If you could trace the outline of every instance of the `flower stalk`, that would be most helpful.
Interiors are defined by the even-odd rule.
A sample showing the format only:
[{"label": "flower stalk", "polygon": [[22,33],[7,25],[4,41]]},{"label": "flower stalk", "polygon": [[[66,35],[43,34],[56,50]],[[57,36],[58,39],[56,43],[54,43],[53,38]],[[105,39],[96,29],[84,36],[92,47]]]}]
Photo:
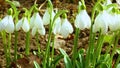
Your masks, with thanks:
[{"label": "flower stalk", "polygon": [[79,28],[76,28],[74,41],[73,53],[72,57],[73,61],[73,67],[71,68],[75,68],[75,64],[77,56],[76,57],[77,52],[78,42],[80,30]]}]

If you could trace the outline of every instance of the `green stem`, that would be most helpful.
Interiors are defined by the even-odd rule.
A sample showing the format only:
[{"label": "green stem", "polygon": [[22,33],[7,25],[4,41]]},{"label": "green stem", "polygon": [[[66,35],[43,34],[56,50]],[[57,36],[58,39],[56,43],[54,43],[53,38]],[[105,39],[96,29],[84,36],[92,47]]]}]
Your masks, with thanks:
[{"label": "green stem", "polygon": [[14,59],[16,62],[17,58],[17,41],[18,33],[19,32],[15,31],[15,40],[14,51]]},{"label": "green stem", "polygon": [[85,68],[91,68],[91,65],[94,65],[92,64],[93,60],[92,58],[91,60],[91,57],[94,58],[94,45],[95,39],[95,35],[96,34],[92,33],[92,27],[91,25],[90,35],[89,42],[88,46],[89,45],[86,56],[86,63]]},{"label": "green stem", "polygon": [[36,34],[36,38],[38,50],[38,55],[40,58],[40,52],[41,54],[40,50],[40,46],[39,42],[38,31]]},{"label": "green stem", "polygon": [[79,28],[76,28],[74,41],[73,53],[72,57],[73,61],[73,67],[71,68],[75,68],[75,63],[77,56],[76,58],[77,50],[78,42],[80,30]]},{"label": "green stem", "polygon": [[52,31],[53,27],[51,26],[53,26],[52,19],[52,15],[50,13],[50,23],[49,27],[50,31],[49,29],[49,34],[48,38],[47,47],[45,53],[45,57],[43,63],[43,68],[46,68],[47,61],[49,61],[49,57],[48,59],[50,53],[49,52],[50,48],[50,44],[52,35]]},{"label": "green stem", "polygon": [[111,56],[111,62],[116,51],[118,43],[120,32],[120,31],[116,34],[115,39],[115,43]]},{"label": "green stem", "polygon": [[100,56],[103,44],[104,40],[104,35],[100,34],[102,33],[100,31],[99,36],[96,47],[98,48],[95,48],[94,57],[95,55],[94,61],[93,59],[94,63],[94,68],[96,63],[100,58]]},{"label": "green stem", "polygon": [[29,55],[30,54],[29,50],[30,52],[30,46],[29,41],[30,37],[30,33],[29,30],[26,34],[26,50],[25,51],[26,55]]},{"label": "green stem", "polygon": [[112,47],[114,40],[115,42],[115,38],[116,34],[114,34],[114,37],[113,35],[111,42],[110,40],[110,44],[107,49],[105,55],[106,55],[110,52],[111,48],[111,45]]},{"label": "green stem", "polygon": [[48,43],[47,41],[47,46],[45,54],[45,60],[44,58],[43,68],[46,68],[46,64],[48,60],[49,62],[49,57],[48,59],[49,55],[50,45],[52,32],[52,30],[51,32],[52,28],[50,28],[49,32]]},{"label": "green stem", "polygon": [[9,62],[8,62],[10,66],[10,61],[11,61],[10,56],[11,56],[10,52],[11,46],[11,33],[9,33],[8,44],[8,49],[7,47],[8,51],[8,60]]},{"label": "green stem", "polygon": [[54,54],[54,48],[55,38],[55,34],[54,36],[52,46],[52,52],[50,65],[52,65],[51,62],[55,60],[53,60]]},{"label": "green stem", "polygon": [[90,38],[89,42],[88,46],[89,44],[89,47],[87,51],[86,59],[85,68],[90,68],[91,67],[92,68],[91,64],[94,65],[90,62],[94,62],[93,61],[91,58],[91,57],[94,58],[94,54],[93,56],[94,52],[94,47],[95,37],[95,33],[94,35],[92,29],[94,21],[95,13],[97,6],[102,0],[98,0],[92,10],[91,16],[91,20],[92,24],[90,30],[90,35],[89,40]]},{"label": "green stem", "polygon": [[6,60],[6,67],[9,68],[9,62],[8,58],[7,47],[6,36],[6,32],[4,31],[1,33],[2,35],[4,47],[4,51]]},{"label": "green stem", "polygon": [[119,63],[120,59],[120,53],[115,63],[114,68],[116,68]]},{"label": "green stem", "polygon": [[[114,46],[111,56],[111,62],[112,64],[113,57],[116,51],[118,43],[120,32],[120,31],[116,32],[115,35],[114,40],[115,38],[114,42]],[[120,58],[119,60],[120,56],[119,54],[119,56],[114,67],[116,67],[119,62]]]}]

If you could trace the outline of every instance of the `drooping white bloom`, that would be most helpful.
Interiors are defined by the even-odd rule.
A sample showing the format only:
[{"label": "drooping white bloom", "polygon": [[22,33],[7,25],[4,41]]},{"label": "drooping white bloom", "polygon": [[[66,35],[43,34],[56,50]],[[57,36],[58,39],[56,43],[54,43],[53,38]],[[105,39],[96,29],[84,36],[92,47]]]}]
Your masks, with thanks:
[{"label": "drooping white bloom", "polygon": [[30,30],[30,26],[28,21],[26,17],[22,17],[24,18],[20,19],[16,25],[16,31],[19,31],[22,26],[22,29],[26,32],[28,32]]},{"label": "drooping white bloom", "polygon": [[14,24],[13,19],[11,15],[6,15],[8,16],[5,16],[2,20],[0,24],[1,30],[4,30],[8,33],[13,33],[14,31]]},{"label": "drooping white bloom", "polygon": [[110,20],[108,12],[104,10],[105,11],[100,12],[96,18],[95,17],[95,21],[93,25],[93,32],[96,32],[101,30],[102,35],[103,34],[107,33],[108,29],[108,25],[110,22],[109,18]]},{"label": "drooping white bloom", "polygon": [[60,34],[65,38],[67,38],[69,34],[73,32],[73,28],[69,21],[65,18],[65,19],[62,20],[62,26],[61,24]]},{"label": "drooping white bloom", "polygon": [[110,20],[111,22],[107,25],[109,25],[110,31],[115,31],[119,29],[120,29],[120,14],[112,13],[114,14],[110,14]]},{"label": "drooping white bloom", "polygon": [[[48,10],[49,9],[47,9],[44,14],[43,17],[43,23],[44,25],[48,25],[50,22],[50,14]],[[54,11],[52,11],[52,19],[53,19],[55,15]]]},{"label": "drooping white bloom", "polygon": [[81,10],[77,16],[76,15],[75,23],[75,27],[81,29],[82,30],[86,28],[90,28],[91,24],[91,20],[89,16],[90,15],[88,15],[86,10]]},{"label": "drooping white bloom", "polygon": [[2,23],[1,22],[0,20],[0,33],[3,29],[4,31],[4,27]]},{"label": "drooping white bloom", "polygon": [[107,5],[112,4],[112,1],[110,0],[106,0],[106,3],[103,5]]},{"label": "drooping white bloom", "polygon": [[61,26],[61,20],[59,16],[55,21],[54,24],[53,33],[56,34],[54,35],[59,34]]},{"label": "drooping white bloom", "polygon": [[36,14],[35,12],[31,18],[30,23],[30,25],[32,29],[32,35],[34,36],[36,34],[37,30],[39,34],[44,35],[45,35],[45,29],[43,25],[43,22],[38,12],[36,12]]}]

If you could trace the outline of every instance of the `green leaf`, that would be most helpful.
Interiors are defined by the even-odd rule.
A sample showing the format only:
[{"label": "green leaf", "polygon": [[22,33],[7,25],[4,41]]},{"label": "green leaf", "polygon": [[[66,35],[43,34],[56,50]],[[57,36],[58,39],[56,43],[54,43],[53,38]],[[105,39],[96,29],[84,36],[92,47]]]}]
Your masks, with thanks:
[{"label": "green leaf", "polygon": [[[84,67],[84,60],[83,62],[84,58],[84,55],[85,49],[80,49],[76,56],[77,59],[78,57],[78,61],[76,61],[76,64],[77,68],[84,68],[83,65]],[[78,66],[79,66],[80,67],[78,67]]]},{"label": "green leaf", "polygon": [[98,11],[103,11],[104,10],[104,6],[103,8],[102,4],[98,3],[100,4],[97,4],[96,9]]},{"label": "green leaf", "polygon": [[59,55],[55,57],[53,62],[51,63],[55,65],[60,61],[58,60],[62,59],[64,57],[61,53],[60,55]]},{"label": "green leaf", "polygon": [[115,68],[120,68],[120,63],[116,65],[118,66]]},{"label": "green leaf", "polygon": [[69,56],[67,54],[63,49],[59,48],[60,51],[63,56]]},{"label": "green leaf", "polygon": [[116,51],[119,55],[120,53],[120,48],[116,49]]},{"label": "green leaf", "polygon": [[72,68],[72,63],[69,57],[65,55],[64,58],[65,68]]},{"label": "green leaf", "polygon": [[71,60],[67,54],[63,49],[59,48],[59,49],[61,53],[64,57],[65,68],[72,68],[72,64]]},{"label": "green leaf", "polygon": [[107,4],[106,9],[112,8],[110,7],[116,7],[114,8],[118,7],[118,4],[114,3],[108,5]]},{"label": "green leaf", "polygon": [[110,54],[105,54],[107,55],[102,55],[100,56],[100,60],[98,60],[96,64],[96,68],[100,67],[101,68],[111,68],[112,64],[111,61]]},{"label": "green leaf", "polygon": [[105,35],[104,40],[104,42],[106,42],[110,43],[112,41],[113,35]]},{"label": "green leaf", "polygon": [[76,67],[79,68],[84,68],[79,65],[81,65],[80,62],[76,61],[75,64],[76,62]]},{"label": "green leaf", "polygon": [[39,64],[35,61],[33,62],[35,67],[36,68],[40,68]]},{"label": "green leaf", "polygon": [[79,54],[79,56],[80,68],[83,68],[83,58],[81,54]]}]

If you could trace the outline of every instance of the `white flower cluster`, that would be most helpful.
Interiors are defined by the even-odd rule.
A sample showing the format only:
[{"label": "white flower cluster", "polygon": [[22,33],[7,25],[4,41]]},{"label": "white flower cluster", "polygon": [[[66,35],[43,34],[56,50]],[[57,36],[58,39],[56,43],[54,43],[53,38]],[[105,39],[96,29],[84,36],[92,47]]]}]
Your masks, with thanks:
[{"label": "white flower cluster", "polygon": [[[73,28],[69,21],[68,22],[67,18],[60,19],[62,18],[58,17],[55,21],[54,24],[52,33],[53,32],[56,36],[56,34],[60,34],[65,38],[67,38],[69,34],[73,32]],[[44,15],[43,16],[43,21],[44,25],[46,25],[50,23],[50,15],[48,11],[49,10],[46,10]],[[52,21],[56,13],[52,10]]]},{"label": "white flower cluster", "polygon": [[[24,17],[17,22],[15,26],[14,23],[12,15],[8,15],[4,17],[6,18],[3,18],[0,22],[0,31],[3,31],[4,30],[8,33],[13,33],[15,29],[17,31],[18,31],[22,28],[24,32],[26,32],[30,31],[31,28],[32,32],[31,33],[34,37],[37,31],[40,35],[45,35],[45,30],[44,25],[48,25],[50,22],[50,15],[48,11],[49,10],[46,10],[43,16],[43,20],[41,17],[38,12],[35,12],[30,19],[30,22],[27,17]],[[68,35],[73,32],[73,28],[69,21],[66,19],[68,18],[62,19],[59,17],[55,20],[54,24],[55,23],[53,27],[53,31],[51,31],[55,34],[60,34],[65,38],[67,38]],[[52,20],[54,18],[55,14],[54,10],[52,13]]]},{"label": "white flower cluster", "polygon": [[[106,10],[101,11],[96,17],[93,25],[93,32],[101,31],[102,34],[106,34],[108,31],[109,28],[110,30],[111,31],[115,31],[120,30],[120,14],[119,14],[116,12],[112,12],[112,9],[114,9],[114,7],[111,7]],[[109,0],[107,0],[106,4],[103,5],[106,6],[111,4],[113,3]],[[117,8],[117,10],[118,10],[118,9]]]},{"label": "white flower cluster", "polygon": [[[22,17],[14,26],[14,22],[12,16],[13,15],[8,15],[0,21],[0,31],[3,31],[4,30],[8,33],[12,33],[15,31],[13,30],[18,31],[22,28],[24,32],[26,32],[30,31],[31,28],[31,33],[34,37],[37,31],[40,35],[45,35],[45,31],[46,33],[44,26],[44,25],[48,25],[50,22],[50,14],[48,10],[47,8],[44,14],[42,19],[38,12],[33,13],[32,17],[30,18],[30,22],[27,17]],[[52,29],[53,34],[56,34],[54,35],[59,34],[61,35],[65,38],[67,38],[69,34],[71,34],[73,31],[73,27],[69,21],[68,21],[67,17],[63,18],[58,17],[54,22],[53,27],[53,31]],[[85,10],[81,10],[76,17],[75,22],[75,27],[81,29],[81,30],[86,28],[90,28],[91,24],[91,21],[89,15],[88,15],[86,10],[84,9]],[[52,18],[51,18],[53,21],[54,16],[55,18],[56,13],[52,10],[52,14],[51,12],[52,16],[51,14]]]},{"label": "white flower cluster", "polygon": [[[50,14],[47,8],[44,14],[42,19],[38,12],[35,12],[31,18],[30,17],[30,22],[27,17],[24,17],[18,21],[16,25],[14,25],[14,21],[13,20],[12,15],[8,15],[3,18],[0,22],[0,31],[6,30],[5,31],[8,33],[12,33],[15,31],[13,30],[19,31],[21,27],[25,32],[31,31],[30,30],[31,28],[32,32],[31,32],[34,37],[37,31],[40,35],[45,35],[45,30],[44,25],[48,25],[50,23],[50,19],[52,19],[53,20],[56,14],[52,9],[51,17],[53,18],[50,18]],[[96,17],[93,25],[93,32],[96,32],[101,30],[102,35],[103,34],[106,34],[108,31],[108,27],[110,30],[111,31],[115,31],[120,29],[120,14],[113,12],[115,13],[111,13],[112,9],[111,7],[110,9],[101,11]],[[67,38],[69,34],[71,34],[73,31],[73,27],[69,21],[68,20],[66,16],[66,18],[62,18],[58,17],[54,22],[53,29],[52,31],[54,35],[58,34],[62,35],[65,38]],[[77,15],[76,14],[75,24],[74,22],[75,27],[80,29],[81,30],[86,29],[84,28],[88,28],[88,30],[91,26],[91,21],[90,17],[87,12],[86,9],[81,9]],[[112,2],[109,1],[111,0],[107,0],[106,4],[103,5],[108,5],[112,3]],[[83,6],[80,2],[80,7],[84,7]]]}]

